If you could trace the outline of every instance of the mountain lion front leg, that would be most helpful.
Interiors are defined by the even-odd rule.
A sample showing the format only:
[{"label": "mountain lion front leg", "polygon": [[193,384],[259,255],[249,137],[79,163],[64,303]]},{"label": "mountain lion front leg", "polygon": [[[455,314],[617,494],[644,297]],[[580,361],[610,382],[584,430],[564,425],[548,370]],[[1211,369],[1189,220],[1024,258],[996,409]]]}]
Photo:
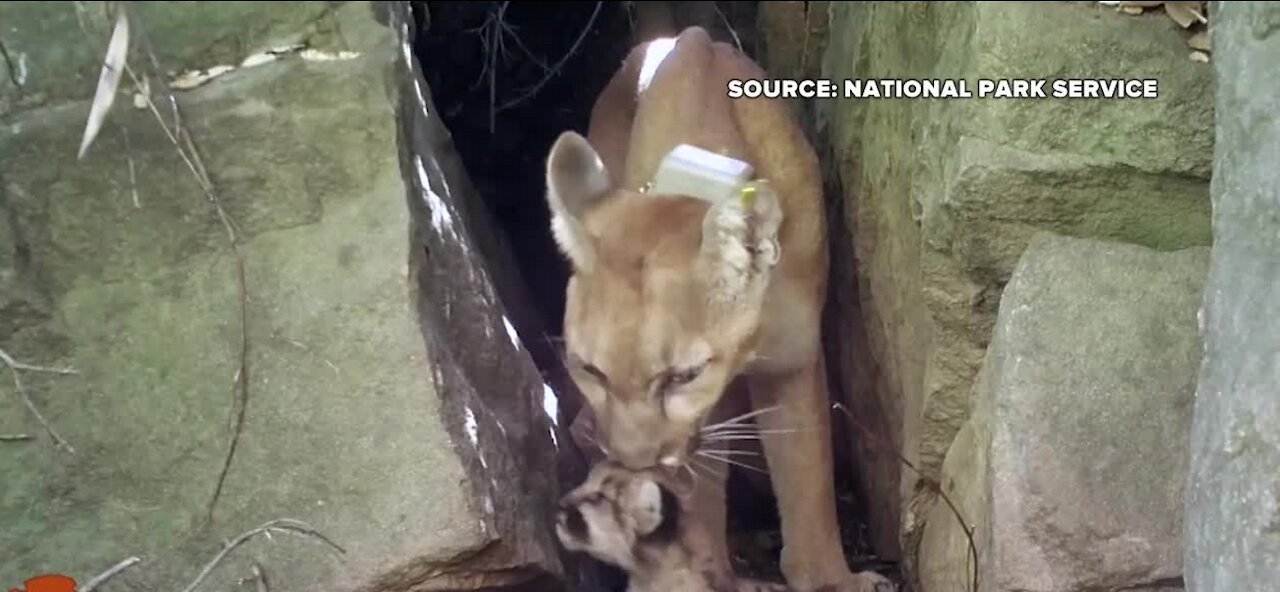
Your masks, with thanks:
[{"label": "mountain lion front leg", "polygon": [[801,592],[828,590],[843,592],[873,592],[892,590],[887,579],[870,572],[851,574],[843,553],[835,502],[830,420],[823,355],[819,352],[814,360],[798,369],[783,373],[747,377],[752,400],[757,410],[777,405],[779,409],[759,415],[756,419],[760,430],[780,515],[783,544],[781,569],[789,585]]}]

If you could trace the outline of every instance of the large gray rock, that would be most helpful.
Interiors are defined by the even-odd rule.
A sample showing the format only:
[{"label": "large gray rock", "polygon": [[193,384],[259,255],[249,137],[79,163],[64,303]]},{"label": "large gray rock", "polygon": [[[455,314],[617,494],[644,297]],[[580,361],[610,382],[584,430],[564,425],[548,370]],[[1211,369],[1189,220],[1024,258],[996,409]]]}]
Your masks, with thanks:
[{"label": "large gray rock", "polygon": [[[240,228],[247,267],[249,396],[243,431],[211,522],[202,523],[228,448],[241,338],[235,269],[223,226],[153,117],[121,97],[86,159],[75,160],[88,102],[64,101],[11,114],[0,129],[0,346],[22,362],[77,368],[79,375],[23,374],[29,393],[76,454],[56,450],[0,372],[0,433],[26,432],[35,440],[0,443],[0,588],[45,571],[62,571],[82,581],[132,554],[143,558],[103,589],[180,590],[235,535],[281,517],[306,521],[346,550],[337,556],[318,542],[285,534],[253,538],[214,569],[200,590],[231,590],[260,563],[275,591],[554,589],[578,573],[561,559],[549,527],[554,502],[573,466],[556,453],[567,435],[558,424],[555,390],[544,383],[517,331],[527,327],[503,267],[487,264],[493,249],[471,204],[475,203],[407,47],[413,35],[399,2],[376,18],[369,2],[306,4],[335,29],[333,44],[315,43],[317,51],[354,53],[353,59],[307,60],[298,54],[226,74],[178,98],[223,203]],[[222,14],[215,5],[169,16],[190,28],[226,26],[233,38],[246,21],[271,29],[298,16],[296,7],[233,2]],[[45,30],[75,19],[74,3],[5,8],[5,28]],[[196,63],[224,63],[226,56],[211,53]]]},{"label": "large gray rock", "polygon": [[1213,188],[1215,241],[1202,317],[1206,348],[1197,395],[1191,441],[1191,473],[1188,487],[1185,554],[1187,587],[1193,592],[1280,590],[1280,430],[1280,302],[1280,130],[1280,79],[1264,73],[1280,62],[1280,6],[1269,2],[1214,2],[1214,54],[1217,85],[1216,149]]},{"label": "large gray rock", "polygon": [[[830,166],[839,176],[844,192],[843,216],[832,223],[849,227],[847,243],[836,242],[833,274],[839,359],[853,412],[876,436],[858,440],[865,495],[880,503],[872,510],[878,550],[891,556],[901,533],[903,550],[910,550],[937,498],[931,492],[949,448],[971,410],[970,394],[991,333],[1001,291],[1032,235],[1040,231],[1135,244],[1164,251],[1211,243],[1208,190],[1213,112],[1211,68],[1187,59],[1186,32],[1162,15],[1131,18],[1095,3],[954,2],[950,3],[830,2],[830,31],[821,76],[834,80],[884,78],[907,79],[965,78],[973,89],[977,78],[1158,78],[1160,97],[1146,100],[1010,99],[837,99],[820,104],[818,126],[831,148]],[[884,443],[898,445],[926,478],[902,470]],[[853,362],[856,351],[870,348],[875,367]],[[854,326],[866,325],[865,338]]]},{"label": "large gray rock", "polygon": [[[943,466],[943,486],[977,536],[982,590],[1056,592],[1181,589],[1183,492],[1187,465],[1188,433],[1201,345],[1196,322],[1209,251],[1201,246],[1167,254],[1139,246],[1038,234],[1031,240],[1002,297],[992,340],[976,389],[975,413],[960,431]],[[967,539],[951,509],[939,503],[929,513],[920,551],[924,592],[966,590],[974,568]]]}]

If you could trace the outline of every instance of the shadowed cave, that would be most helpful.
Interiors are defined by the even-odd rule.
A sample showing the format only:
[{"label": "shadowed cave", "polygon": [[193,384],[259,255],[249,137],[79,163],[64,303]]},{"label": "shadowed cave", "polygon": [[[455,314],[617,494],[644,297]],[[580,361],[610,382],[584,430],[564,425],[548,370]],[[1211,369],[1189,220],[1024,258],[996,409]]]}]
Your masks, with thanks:
[{"label": "shadowed cave", "polygon": [[[671,13],[654,16],[651,6],[667,4],[548,2],[535,4],[498,2],[412,2],[420,30],[415,50],[437,107],[451,133],[454,145],[519,269],[546,334],[522,336],[545,375],[561,375],[556,354],[568,267],[552,241],[544,198],[544,161],[547,150],[561,132],[572,129],[585,133],[592,104],[633,45],[654,35],[651,31],[701,25],[719,40],[739,43],[748,55],[757,56],[756,2],[703,2],[671,3]],[[781,544],[774,501],[764,480],[750,480],[737,468],[730,478],[729,520],[735,565],[741,574],[780,580],[777,562]],[[846,554],[853,569],[883,569],[870,556],[848,456],[840,421],[832,421],[835,432],[837,494]],[[577,413],[575,401],[563,401],[567,414]]]}]

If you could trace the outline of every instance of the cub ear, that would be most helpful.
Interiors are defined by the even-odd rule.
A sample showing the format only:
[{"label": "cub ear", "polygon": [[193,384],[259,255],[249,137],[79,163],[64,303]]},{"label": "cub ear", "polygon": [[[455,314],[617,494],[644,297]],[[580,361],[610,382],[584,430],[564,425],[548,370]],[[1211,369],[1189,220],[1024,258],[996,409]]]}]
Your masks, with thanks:
[{"label": "cub ear", "polygon": [[573,131],[568,131],[561,134],[550,150],[546,165],[546,197],[551,215],[553,236],[559,248],[575,267],[581,270],[590,270],[594,262],[594,246],[581,220],[585,212],[607,195],[610,187],[610,178],[601,158],[585,137]]},{"label": "cub ear", "polygon": [[702,228],[702,239],[699,265],[710,282],[710,295],[714,302],[731,303],[752,295],[754,288],[764,286],[762,281],[781,255],[777,237],[783,215],[777,195],[766,181],[750,183],[740,198],[717,203],[706,212]]},{"label": "cub ear", "polygon": [[632,506],[631,513],[638,535],[651,540],[655,538],[671,538],[675,536],[678,526],[680,515],[679,501],[673,492],[650,479],[645,479],[636,486],[635,502]]}]

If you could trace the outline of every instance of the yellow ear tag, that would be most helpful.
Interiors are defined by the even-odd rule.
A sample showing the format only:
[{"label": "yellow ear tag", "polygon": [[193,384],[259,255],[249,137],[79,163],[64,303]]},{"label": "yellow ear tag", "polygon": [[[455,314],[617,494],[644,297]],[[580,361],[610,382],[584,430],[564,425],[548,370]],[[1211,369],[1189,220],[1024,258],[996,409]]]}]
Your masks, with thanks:
[{"label": "yellow ear tag", "polygon": [[740,191],[740,202],[744,209],[751,209],[756,201],[757,195],[757,187],[754,185],[745,185]]}]

